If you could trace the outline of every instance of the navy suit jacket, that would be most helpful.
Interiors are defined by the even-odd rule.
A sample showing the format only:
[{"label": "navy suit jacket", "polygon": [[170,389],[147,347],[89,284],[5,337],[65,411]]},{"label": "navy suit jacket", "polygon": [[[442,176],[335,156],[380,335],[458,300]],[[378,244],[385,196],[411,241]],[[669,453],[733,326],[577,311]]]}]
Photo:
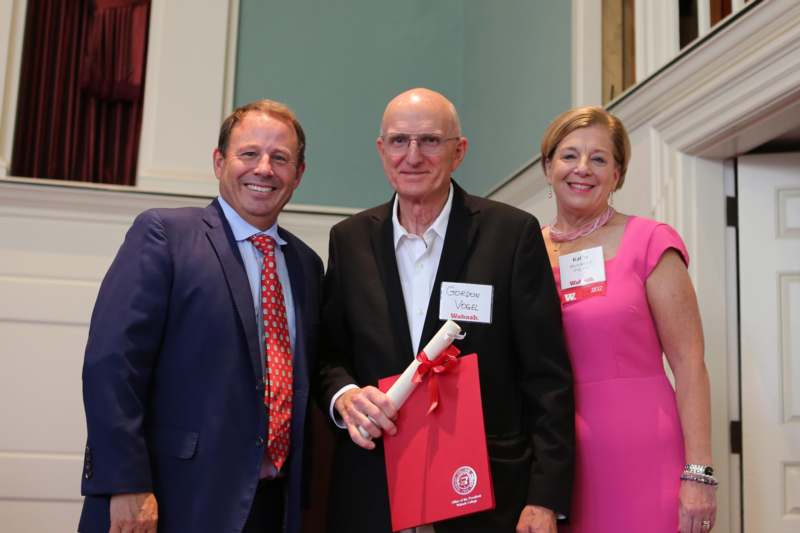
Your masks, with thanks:
[{"label": "navy suit jacket", "polygon": [[[88,434],[82,485],[85,500],[79,528],[83,533],[108,532],[110,494],[154,491],[159,505],[158,532],[240,532],[247,519],[259,478],[267,426],[258,330],[252,296],[238,247],[217,201],[204,208],[152,209],[137,216],[103,282],[93,312],[83,371],[83,388]],[[293,355],[294,379],[291,448],[287,474],[286,532],[298,533],[305,460],[309,373],[316,350],[322,265],[318,256],[293,234],[278,228],[288,244],[283,247],[295,305],[296,343]]]}]

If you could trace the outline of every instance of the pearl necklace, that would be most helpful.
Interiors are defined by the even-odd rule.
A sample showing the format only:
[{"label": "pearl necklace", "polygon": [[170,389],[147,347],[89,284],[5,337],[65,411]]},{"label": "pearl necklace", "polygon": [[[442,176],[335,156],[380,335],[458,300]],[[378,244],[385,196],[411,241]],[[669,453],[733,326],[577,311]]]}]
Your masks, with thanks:
[{"label": "pearl necklace", "polygon": [[550,239],[555,243],[570,242],[586,236],[592,233],[607,223],[612,218],[615,213],[614,207],[608,206],[606,210],[595,219],[572,231],[560,231],[555,227],[556,221],[555,219],[549,228],[550,232]]}]

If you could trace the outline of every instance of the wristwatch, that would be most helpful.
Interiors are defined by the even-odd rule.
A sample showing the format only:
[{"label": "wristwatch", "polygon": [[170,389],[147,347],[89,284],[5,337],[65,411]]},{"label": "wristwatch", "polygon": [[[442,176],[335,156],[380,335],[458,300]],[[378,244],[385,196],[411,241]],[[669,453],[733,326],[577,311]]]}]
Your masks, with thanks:
[{"label": "wristwatch", "polygon": [[714,471],[713,467],[709,465],[693,464],[684,464],[684,472],[709,476],[714,476]]}]

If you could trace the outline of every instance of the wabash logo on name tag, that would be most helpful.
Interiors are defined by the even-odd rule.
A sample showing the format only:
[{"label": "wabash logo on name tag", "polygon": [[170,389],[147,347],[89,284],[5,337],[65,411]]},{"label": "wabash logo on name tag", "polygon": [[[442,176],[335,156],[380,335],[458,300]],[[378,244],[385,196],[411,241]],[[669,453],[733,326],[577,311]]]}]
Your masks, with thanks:
[{"label": "wabash logo on name tag", "polygon": [[594,247],[558,257],[559,259],[560,288],[559,292],[562,304],[566,304],[597,296],[606,295],[607,285],[605,270],[605,262],[602,247]]},{"label": "wabash logo on name tag", "polygon": [[562,304],[566,304],[579,301],[588,298],[596,296],[601,296],[605,294],[607,287],[607,282],[603,281],[598,283],[578,287],[574,289],[565,291],[561,290],[560,295]]},{"label": "wabash logo on name tag", "polygon": [[493,286],[480,284],[448,282],[441,282],[439,318],[443,320],[451,320],[459,322],[466,322],[491,323],[493,294]]}]

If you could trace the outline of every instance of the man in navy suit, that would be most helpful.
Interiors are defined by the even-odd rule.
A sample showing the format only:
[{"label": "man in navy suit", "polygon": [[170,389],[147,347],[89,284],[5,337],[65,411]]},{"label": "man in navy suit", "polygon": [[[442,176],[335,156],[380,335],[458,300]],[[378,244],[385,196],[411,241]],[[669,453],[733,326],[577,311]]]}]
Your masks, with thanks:
[{"label": "man in navy suit", "polygon": [[[224,121],[212,159],[221,194],[206,208],[152,209],[137,216],[102,284],[92,317],[83,371],[83,387],[88,433],[82,484],[85,501],[78,530],[85,532],[245,532],[300,531],[300,502],[307,475],[304,457],[310,369],[314,364],[322,267],[320,258],[298,238],[277,225],[277,217],[301,181],[304,170],[305,133],[291,110],[282,104],[263,99],[238,108]],[[291,351],[291,405],[282,439],[289,439],[288,458],[274,459],[269,404],[278,380],[270,378],[269,362],[275,349],[262,318],[262,251],[248,239],[257,235],[269,236],[276,245],[272,267],[281,284]]]}]

